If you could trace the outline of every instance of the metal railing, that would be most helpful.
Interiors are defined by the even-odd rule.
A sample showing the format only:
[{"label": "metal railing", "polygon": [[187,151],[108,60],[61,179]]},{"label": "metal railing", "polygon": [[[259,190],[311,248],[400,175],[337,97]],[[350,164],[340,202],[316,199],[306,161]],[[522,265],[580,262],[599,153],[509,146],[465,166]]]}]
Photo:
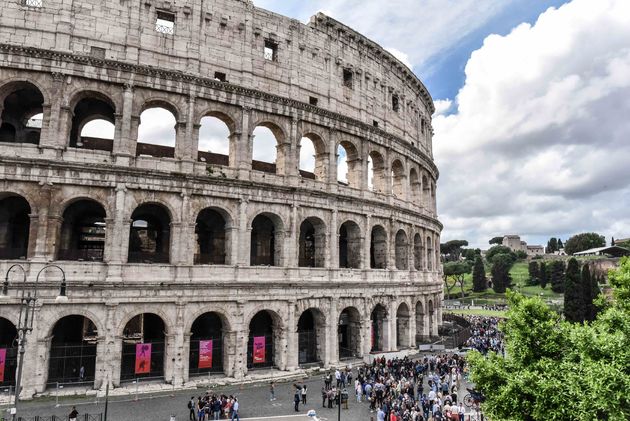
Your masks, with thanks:
[{"label": "metal railing", "polygon": [[43,0],[23,0],[22,3],[23,6],[32,7],[43,7]]}]

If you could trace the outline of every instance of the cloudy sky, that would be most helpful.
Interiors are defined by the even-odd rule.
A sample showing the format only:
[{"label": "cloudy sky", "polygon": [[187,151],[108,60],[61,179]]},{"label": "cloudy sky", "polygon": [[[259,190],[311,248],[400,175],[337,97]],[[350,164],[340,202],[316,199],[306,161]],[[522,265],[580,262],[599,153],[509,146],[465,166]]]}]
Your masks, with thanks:
[{"label": "cloudy sky", "polygon": [[434,117],[434,153],[441,175],[438,185],[438,212],[445,227],[442,240],[462,238],[476,246],[487,247],[488,238],[509,233],[519,234],[531,244],[545,243],[550,236],[568,237],[577,232],[596,231],[609,237],[630,237],[630,0],[584,0],[562,1],[521,0],[389,0],[386,8],[381,0],[254,0],[256,5],[306,22],[311,15],[323,11],[375,40],[408,64],[429,88],[439,110]]}]

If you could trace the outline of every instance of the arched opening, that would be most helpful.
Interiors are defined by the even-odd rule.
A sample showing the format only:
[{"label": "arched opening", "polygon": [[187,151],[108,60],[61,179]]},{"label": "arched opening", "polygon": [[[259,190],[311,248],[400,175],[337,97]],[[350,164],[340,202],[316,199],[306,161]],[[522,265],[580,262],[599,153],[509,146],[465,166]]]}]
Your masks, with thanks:
[{"label": "arched opening", "polygon": [[414,268],[417,270],[423,270],[422,254],[423,254],[421,237],[418,233],[414,235]]},{"label": "arched opening", "polygon": [[189,360],[189,374],[192,376],[207,373],[223,372],[224,350],[223,346],[224,330],[224,325],[221,317],[218,313],[212,312],[202,314],[193,323],[191,330]]},{"label": "arched opening", "polygon": [[325,337],[324,316],[321,311],[314,309],[308,309],[302,313],[298,321],[297,327],[298,337],[298,360],[300,365],[306,364],[310,364],[322,361],[324,354]]},{"label": "arched opening", "polygon": [[256,127],[252,134],[252,169],[269,173],[274,173],[282,174],[277,165],[279,138],[280,140],[280,133],[279,129],[271,125],[261,126]]},{"label": "arched opening", "polygon": [[145,109],[140,115],[140,123],[138,129],[138,133],[136,149],[136,156],[147,156],[167,158],[173,158],[176,144],[176,130],[177,120],[175,114],[171,111],[165,108],[157,106],[153,106]]},{"label": "arched opening", "polygon": [[247,356],[247,365],[248,369],[271,367],[275,365],[279,357],[275,354],[280,352],[277,345],[281,342],[281,327],[280,320],[277,314],[267,310],[262,310],[255,315],[251,320],[249,324],[249,334]]},{"label": "arched opening", "polygon": [[0,259],[26,259],[28,255],[28,248],[30,228],[30,217],[31,209],[29,204],[22,196],[9,196],[0,200]]},{"label": "arched opening", "polygon": [[368,187],[376,193],[386,193],[386,186],[385,165],[384,160],[381,154],[375,151],[371,151],[368,157]]},{"label": "arched opening", "polygon": [[230,154],[230,130],[227,123],[223,119],[213,115],[208,115],[203,117],[200,121],[198,148],[198,160],[211,165],[215,165],[228,166]]},{"label": "arched opening", "polygon": [[109,100],[96,92],[92,92],[86,97],[77,102],[73,110],[72,125],[70,133],[70,147],[74,147],[112,152],[115,127],[115,108]]},{"label": "arched opening", "polygon": [[78,315],[71,315],[58,320],[53,329],[50,353],[47,386],[52,386],[58,383],[74,383],[93,382],[95,377],[96,352],[98,332],[95,324],[88,318]]},{"label": "arched opening", "polygon": [[325,145],[323,141],[319,136],[312,134],[306,134],[300,141],[299,170],[301,177],[306,178],[315,179],[319,181],[327,181],[326,158],[327,158]]},{"label": "arched opening", "polygon": [[427,237],[426,240],[426,252],[427,270],[432,271],[433,269],[433,243],[431,237]]},{"label": "arched opening", "polygon": [[164,322],[158,315],[151,313],[142,313],[132,318],[125,326],[123,333],[123,339],[121,365],[121,381],[127,381],[139,378],[161,379],[164,375],[164,366],[166,343],[166,330]]},{"label": "arched opening", "polygon": [[377,303],[371,314],[371,352],[378,352],[387,350],[388,346],[387,340],[389,332],[388,333],[387,311],[383,305]]},{"label": "arched opening", "polygon": [[417,301],[415,310],[416,324],[416,342],[421,343],[425,341],[424,324],[424,319],[425,315],[423,306],[421,301]]},{"label": "arched opening", "polygon": [[304,220],[300,226],[299,249],[299,267],[325,267],[326,247],[326,232],[324,222],[318,218],[311,217]]},{"label": "arched opening", "polygon": [[272,215],[260,214],[252,220],[251,231],[250,266],[257,266],[261,265],[266,266],[280,266],[281,243],[276,237],[278,234],[277,225],[272,219]]},{"label": "arched opening", "polygon": [[144,204],[135,209],[131,217],[132,221],[130,229],[128,262],[133,263],[169,263],[170,238],[170,217],[168,211],[162,206],[155,204]]},{"label": "arched opening", "polygon": [[405,179],[406,181],[405,171],[402,162],[399,160],[394,160],[392,164],[391,174],[392,178],[392,191],[395,196],[400,199],[405,199]]},{"label": "arched opening", "polygon": [[361,267],[361,237],[359,225],[352,221],[346,221],[341,226],[339,230],[339,268],[350,268],[357,269]]},{"label": "arched opening", "polygon": [[428,320],[429,334],[430,337],[436,336],[434,330],[434,306],[432,300],[428,300],[428,312],[429,316]]},{"label": "arched opening", "polygon": [[354,307],[347,307],[340,313],[338,328],[338,341],[339,359],[350,358],[362,357],[361,346],[361,317],[359,311]]},{"label": "arched opening", "polygon": [[33,84],[26,82],[16,82],[0,88],[0,95],[4,94],[3,107],[0,119],[1,124],[0,129],[0,137],[4,142],[15,143],[24,143],[39,144],[40,136],[43,123],[43,108],[44,98],[40,90]]},{"label": "arched opening", "polygon": [[396,268],[399,270],[409,270],[409,264],[408,247],[409,249],[407,233],[402,229],[397,232],[395,239],[395,252]]},{"label": "arched opening", "polygon": [[337,179],[340,184],[356,188],[360,188],[360,182],[359,178],[360,170],[360,160],[358,152],[355,146],[351,142],[343,141],[339,143],[337,150]]},{"label": "arched opening", "polygon": [[377,225],[372,228],[371,234],[370,257],[370,264],[372,269],[387,269],[387,237],[385,229],[381,225]]},{"label": "arched opening", "polygon": [[15,385],[15,376],[17,364],[18,348],[18,334],[15,325],[5,318],[0,317],[0,386],[11,386]]},{"label": "arched opening", "polygon": [[222,214],[215,210],[210,208],[206,208],[200,212],[196,219],[195,232],[197,241],[194,262],[196,264],[202,264],[221,265],[226,264],[227,256],[226,225],[226,221]]},{"label": "arched opening", "polygon": [[409,332],[410,324],[410,313],[409,308],[406,303],[401,303],[397,310],[396,319],[397,341],[397,349],[408,348],[410,345],[409,341],[410,331]]},{"label": "arched opening", "polygon": [[420,203],[422,194],[421,189],[421,185],[418,173],[414,167],[410,171],[409,178],[410,184],[411,196],[410,200],[416,203]]},{"label": "arched opening", "polygon": [[106,213],[103,207],[98,202],[91,200],[80,200],[67,207],[63,214],[63,220],[57,256],[57,260],[64,260],[103,261],[103,256],[105,243],[106,227]]}]

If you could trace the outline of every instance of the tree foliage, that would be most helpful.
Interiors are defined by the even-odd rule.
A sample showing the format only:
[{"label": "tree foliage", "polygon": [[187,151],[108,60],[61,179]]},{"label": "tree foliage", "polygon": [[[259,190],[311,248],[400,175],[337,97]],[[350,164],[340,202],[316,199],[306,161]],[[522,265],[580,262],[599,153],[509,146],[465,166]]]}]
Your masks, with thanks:
[{"label": "tree foliage", "polygon": [[477,255],[474,263],[472,276],[473,278],[473,292],[484,292],[487,288],[487,282],[484,263],[480,255]]},{"label": "tree foliage", "polygon": [[540,284],[541,288],[545,288],[549,281],[548,270],[546,262],[542,261],[540,264],[539,276]]},{"label": "tree foliage", "polygon": [[602,247],[606,245],[605,237],[595,233],[591,232],[589,233],[584,233],[578,234],[573,236],[567,240],[564,248],[567,254],[571,255],[575,253],[579,252],[593,248]]},{"label": "tree foliage", "polygon": [[586,263],[582,268],[581,279],[582,283],[583,297],[585,308],[585,320],[592,321],[596,318],[598,311],[595,301],[601,292],[599,286],[596,276],[591,276],[590,266]]},{"label": "tree foliage", "polygon": [[528,421],[541,420],[559,421],[624,420],[630,419],[630,346],[630,259],[624,258],[619,269],[611,272],[609,279],[613,289],[614,300],[597,317],[592,323],[574,324],[563,320],[537,297],[527,298],[515,293],[508,292],[509,308],[506,321],[500,326],[505,334],[506,357],[502,358],[491,352],[487,358],[474,351],[469,354],[472,380],[476,386],[487,398],[482,407],[489,419],[498,420]]},{"label": "tree foliage", "polygon": [[462,251],[462,247],[468,245],[468,241],[464,240],[452,240],[445,243],[440,244],[440,252],[444,257],[446,261],[456,261],[460,258]]},{"label": "tree foliage", "polygon": [[[461,295],[464,299],[464,285],[465,275],[471,272],[471,266],[466,262],[448,262],[443,265],[443,273],[446,289],[447,287],[447,299],[451,298],[450,297],[450,291],[455,285],[459,284],[461,288]],[[453,283],[449,283],[450,280]]]},{"label": "tree foliage", "polygon": [[538,285],[540,282],[540,269],[539,265],[537,261],[532,261],[528,263],[529,282],[528,280],[529,285]]},{"label": "tree foliage", "polygon": [[559,250],[558,243],[558,239],[554,237],[553,237],[548,240],[546,251],[546,252],[551,254]]},{"label": "tree foliage", "polygon": [[579,322],[583,322],[585,318],[586,303],[584,299],[584,289],[582,283],[582,277],[580,271],[579,264],[575,258],[571,258],[568,263],[565,275],[564,294],[564,313],[566,320],[576,323]]},{"label": "tree foliage", "polygon": [[502,244],[503,238],[502,236],[496,236],[489,240],[489,244],[493,244],[500,245]]},{"label": "tree foliage", "polygon": [[564,261],[559,260],[555,260],[549,264],[547,268],[548,274],[548,280],[551,285],[552,291],[559,293],[564,293],[564,279],[565,265]]},{"label": "tree foliage", "polygon": [[507,247],[499,245],[491,247],[488,251],[487,251],[485,256],[487,261],[490,263],[493,263],[493,259],[495,255],[499,254],[503,254],[510,255],[513,261],[517,260],[516,259],[516,255],[513,251]]},{"label": "tree foliage", "polygon": [[505,293],[507,288],[511,285],[511,277],[509,272],[514,262],[513,255],[500,253],[493,257],[491,270],[492,280],[492,288],[497,293]]}]

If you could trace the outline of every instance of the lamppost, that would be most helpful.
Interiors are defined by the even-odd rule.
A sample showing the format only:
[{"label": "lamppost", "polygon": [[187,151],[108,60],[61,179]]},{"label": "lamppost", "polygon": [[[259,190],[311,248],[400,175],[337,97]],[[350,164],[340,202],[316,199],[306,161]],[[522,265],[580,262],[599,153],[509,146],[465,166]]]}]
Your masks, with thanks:
[{"label": "lamppost", "polygon": [[14,406],[12,413],[12,420],[15,421],[17,416],[17,410],[21,385],[22,370],[27,339],[27,334],[33,330],[33,321],[37,298],[37,288],[40,275],[45,270],[51,268],[56,268],[61,272],[62,278],[59,295],[57,301],[66,297],[66,290],[67,286],[66,282],[65,273],[61,267],[52,264],[44,266],[37,274],[32,290],[27,290],[27,281],[26,270],[19,264],[13,264],[7,271],[3,284],[2,295],[7,296],[9,287],[9,276],[12,270],[17,268],[21,269],[23,276],[23,285],[20,298],[20,311],[17,328],[18,334],[18,349],[19,357],[16,372]]}]

